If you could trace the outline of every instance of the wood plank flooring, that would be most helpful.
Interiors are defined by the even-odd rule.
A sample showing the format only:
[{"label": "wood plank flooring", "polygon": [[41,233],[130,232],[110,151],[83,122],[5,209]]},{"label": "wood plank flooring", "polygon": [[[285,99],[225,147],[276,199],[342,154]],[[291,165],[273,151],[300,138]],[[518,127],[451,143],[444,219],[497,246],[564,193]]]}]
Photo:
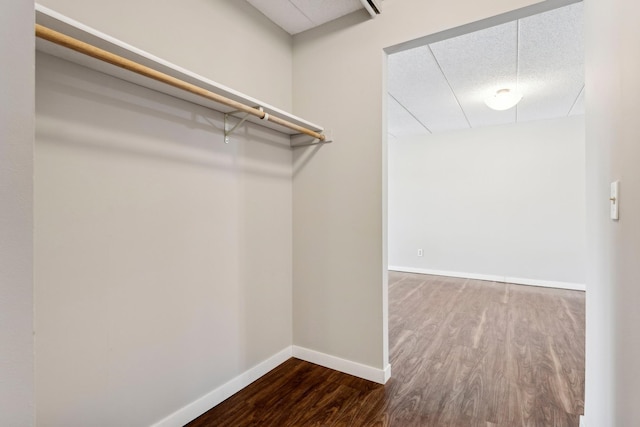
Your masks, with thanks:
[{"label": "wood plank flooring", "polygon": [[331,426],[514,427],[578,427],[584,404],[584,332],[585,328],[584,293],[580,292],[435,276],[390,272],[389,291],[389,319],[392,378],[385,386],[376,384],[292,358],[245,389],[190,423],[189,427],[216,426]]}]

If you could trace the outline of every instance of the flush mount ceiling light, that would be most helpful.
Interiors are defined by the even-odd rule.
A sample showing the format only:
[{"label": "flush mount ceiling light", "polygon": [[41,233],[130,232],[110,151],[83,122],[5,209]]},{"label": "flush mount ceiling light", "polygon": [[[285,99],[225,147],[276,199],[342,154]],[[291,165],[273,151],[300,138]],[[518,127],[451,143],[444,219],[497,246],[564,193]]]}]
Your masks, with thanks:
[{"label": "flush mount ceiling light", "polygon": [[505,88],[499,90],[494,94],[486,98],[485,101],[486,104],[489,108],[500,111],[509,109],[513,107],[520,102],[523,97],[523,95],[517,91]]}]

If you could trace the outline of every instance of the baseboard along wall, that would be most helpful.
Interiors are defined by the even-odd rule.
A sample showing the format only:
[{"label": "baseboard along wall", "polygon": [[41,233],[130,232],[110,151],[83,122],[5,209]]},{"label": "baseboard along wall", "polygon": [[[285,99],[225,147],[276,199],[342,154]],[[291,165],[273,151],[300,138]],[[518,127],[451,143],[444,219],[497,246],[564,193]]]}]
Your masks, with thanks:
[{"label": "baseboard along wall", "polygon": [[391,368],[389,364],[383,369],[379,369],[323,353],[297,346],[293,346],[293,357],[312,363],[361,378],[384,385],[390,377],[391,372]]},{"label": "baseboard along wall", "polygon": [[151,427],[180,427],[193,420],[249,385],[292,357],[381,384],[385,384],[390,377],[391,368],[388,364],[385,369],[379,369],[298,346],[289,346],[260,363],[203,396],[188,404],[156,423]]},{"label": "baseboard along wall", "polygon": [[571,290],[585,291],[585,285],[576,283],[555,281],[548,281],[533,279],[509,277],[510,276],[489,275],[459,272],[436,270],[399,266],[389,266],[388,269],[392,271],[423,274],[449,277],[464,278],[514,284],[532,286],[544,287]]},{"label": "baseboard along wall", "polygon": [[291,347],[287,347],[270,357],[203,396],[181,408],[155,424],[151,427],[180,427],[198,417],[244,388],[278,366],[292,357],[292,351]]}]

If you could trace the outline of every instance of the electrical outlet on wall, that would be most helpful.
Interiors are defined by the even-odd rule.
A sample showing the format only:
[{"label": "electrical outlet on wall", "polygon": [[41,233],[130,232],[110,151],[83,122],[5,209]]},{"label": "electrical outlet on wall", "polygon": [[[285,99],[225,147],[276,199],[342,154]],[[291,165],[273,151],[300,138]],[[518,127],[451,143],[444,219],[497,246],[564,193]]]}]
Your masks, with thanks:
[{"label": "electrical outlet on wall", "polygon": [[417,252],[417,256],[422,257],[423,255],[423,249],[418,249]]}]

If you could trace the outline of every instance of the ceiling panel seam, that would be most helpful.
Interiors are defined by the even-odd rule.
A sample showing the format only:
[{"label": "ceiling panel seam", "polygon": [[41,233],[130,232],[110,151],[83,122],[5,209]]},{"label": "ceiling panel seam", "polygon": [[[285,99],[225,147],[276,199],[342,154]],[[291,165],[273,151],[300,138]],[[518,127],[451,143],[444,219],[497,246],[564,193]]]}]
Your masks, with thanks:
[{"label": "ceiling panel seam", "polygon": [[[515,89],[517,93],[520,90],[519,87],[520,67],[519,69],[520,62],[519,60],[520,58],[520,18],[516,22],[516,87]],[[516,104],[515,109],[515,122],[518,123],[518,104]]]},{"label": "ceiling panel seam", "polygon": [[468,125],[470,129],[472,128],[471,124],[468,118],[466,113],[463,108],[450,82],[443,70],[441,65],[437,58],[433,52],[430,45],[427,45],[428,49],[436,64],[438,68],[449,88]]},{"label": "ceiling panel seam", "polygon": [[585,84],[583,84],[581,89],[573,102],[567,114],[567,116],[570,116],[577,103],[585,88]]},{"label": "ceiling panel seam", "polygon": [[315,24],[315,21],[309,17],[306,13],[293,2],[290,0],[289,1],[289,3],[294,7],[303,15],[312,23]]},{"label": "ceiling panel seam", "polygon": [[421,125],[431,134],[434,133],[419,119],[402,103],[394,96],[389,92],[388,91],[388,95],[394,100]]}]

